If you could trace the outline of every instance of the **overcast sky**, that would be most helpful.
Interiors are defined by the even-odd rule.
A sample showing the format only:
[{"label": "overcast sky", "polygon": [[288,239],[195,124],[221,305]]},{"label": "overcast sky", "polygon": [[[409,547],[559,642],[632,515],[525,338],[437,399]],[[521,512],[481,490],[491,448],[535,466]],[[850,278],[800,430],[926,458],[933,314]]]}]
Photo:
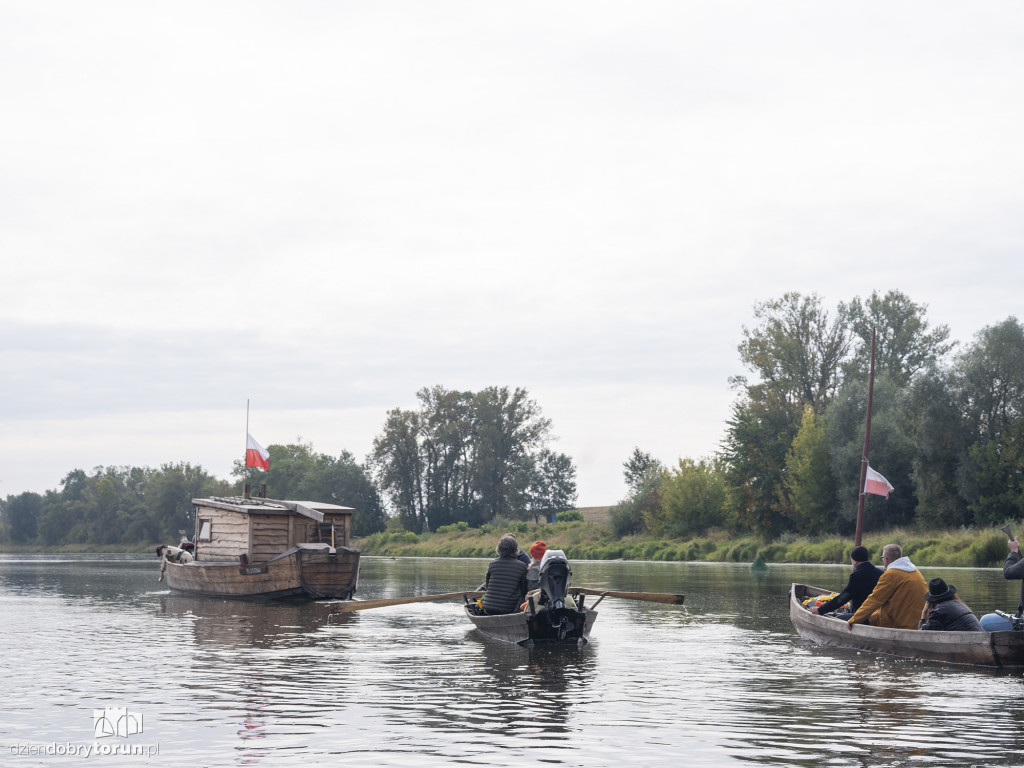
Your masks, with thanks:
[{"label": "overcast sky", "polygon": [[876,291],[902,290],[963,343],[984,327],[1020,314],[1024,276],[1024,11],[1018,3],[589,2],[59,2],[6,0],[0,10],[0,496],[58,488],[67,471],[113,465],[152,466],[187,460],[224,479],[245,448],[246,402],[251,401],[250,431],[263,445],[307,441],[317,452],[365,457],[391,408],[415,408],[419,388],[524,387],[553,422],[554,449],[574,457],[581,506],[612,504],[626,496],[621,466],[636,446],[670,464],[716,452],[734,399],[727,377],[743,373],[736,347],[757,303],[793,291],[819,294],[827,307]]}]

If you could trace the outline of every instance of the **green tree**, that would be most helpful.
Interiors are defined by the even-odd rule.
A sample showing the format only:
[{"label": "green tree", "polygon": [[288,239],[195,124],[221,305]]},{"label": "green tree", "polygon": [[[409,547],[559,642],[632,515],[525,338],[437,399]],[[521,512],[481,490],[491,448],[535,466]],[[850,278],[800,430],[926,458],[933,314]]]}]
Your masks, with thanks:
[{"label": "green tree", "polygon": [[783,509],[794,531],[803,534],[840,532],[840,519],[836,510],[836,482],[833,474],[830,448],[822,419],[816,417],[813,408],[805,406],[800,429],[795,437],[787,454],[783,484]]},{"label": "green tree", "polygon": [[303,495],[300,489],[302,481],[316,460],[312,445],[303,441],[284,445],[272,444],[267,446],[269,470],[253,467],[246,467],[244,461],[240,459],[234,461],[232,475],[250,486],[250,494],[257,495],[260,485],[266,485],[268,497],[280,499],[296,499]]},{"label": "green tree", "polygon": [[489,510],[489,516],[512,518],[517,510],[525,508],[525,500],[522,495],[528,485],[517,481],[516,473],[529,471],[529,463],[523,459],[542,448],[549,437],[551,424],[550,420],[542,417],[540,408],[524,389],[510,390],[506,387],[488,387],[473,397],[475,451],[473,473],[473,483],[483,508]]},{"label": "green tree", "polygon": [[956,359],[951,376],[952,387],[963,417],[965,451],[961,458],[957,474],[960,494],[977,517],[984,521],[996,513],[993,509],[992,479],[1002,471],[994,465],[998,455],[992,456],[991,451],[1014,450],[1013,427],[1024,414],[1024,329],[1014,316],[1001,323],[984,328],[977,334],[974,342]]},{"label": "green tree", "polygon": [[[419,532],[458,522],[477,524],[496,517],[510,520],[527,513],[535,483],[540,455],[550,437],[550,421],[542,416],[539,407],[525,390],[491,387],[476,393],[451,391],[438,387],[418,391],[419,411],[390,411],[382,433],[375,439],[370,461],[377,481],[395,509],[402,529]],[[574,482],[574,478],[562,478],[563,483]]]},{"label": "green tree", "polygon": [[164,464],[148,477],[145,491],[146,507],[149,514],[139,517],[128,530],[127,540],[135,542],[148,541],[159,541],[174,544],[179,540],[179,531],[185,531],[190,537],[195,529],[193,499],[229,495],[233,492],[230,483],[215,478],[199,466],[184,462]]},{"label": "green tree", "polygon": [[964,414],[958,402],[958,397],[949,372],[935,366],[931,366],[915,378],[910,393],[911,402],[908,408],[913,420],[912,434],[915,438],[917,453],[913,474],[918,502],[915,518],[921,524],[930,527],[959,527],[971,523],[971,514],[966,500],[960,492],[961,469],[964,457],[968,455],[970,437],[965,427]]},{"label": "green tree", "polygon": [[[629,496],[614,506],[609,512],[609,525],[616,536],[622,537],[642,533],[645,529],[647,520],[661,515],[662,505],[662,490],[668,474],[666,470],[658,465],[649,464],[633,487]],[[630,482],[630,468],[628,460],[624,465],[626,481]]]},{"label": "green tree", "polygon": [[474,497],[472,471],[476,446],[474,435],[473,393],[449,390],[437,386],[420,390],[417,394],[420,404],[420,448],[422,456],[425,514],[432,529],[457,522],[464,522],[475,526],[484,522],[481,506]]},{"label": "green tree", "polygon": [[967,422],[965,427],[979,440],[995,440],[1024,413],[1024,329],[1014,316],[997,325],[986,327],[977,334],[975,342],[956,361],[954,374]]},{"label": "green tree", "polygon": [[48,491],[44,496],[42,513],[38,528],[39,543],[48,546],[54,546],[70,543],[81,543],[85,541],[86,535],[84,523],[87,498],[88,477],[82,469],[74,469],[61,480],[61,488],[57,491]]},{"label": "green tree", "polygon": [[538,523],[552,513],[559,513],[575,508],[577,495],[576,470],[571,458],[563,453],[556,453],[546,448],[530,459],[531,470],[528,474],[528,486],[525,512],[533,517],[534,521]]},{"label": "green tree", "polygon": [[739,346],[741,363],[758,377],[753,383],[742,376],[733,378],[733,384],[741,389],[741,397],[734,405],[723,446],[723,456],[727,462],[731,500],[738,524],[764,537],[776,536],[788,527],[784,481],[787,455],[800,427],[804,407],[809,406],[818,414],[824,414],[841,383],[842,364],[848,355],[853,339],[849,324],[848,309],[841,304],[834,318],[823,306],[819,296],[789,292],[778,299],[755,304],[754,314],[759,323],[754,329],[743,327],[743,340]]},{"label": "green tree", "polygon": [[[872,467],[883,474],[895,488],[888,498],[870,495],[865,498],[865,531],[913,524],[918,500],[915,493],[914,470],[919,456],[912,409],[912,390],[897,386],[885,376],[878,376],[875,382],[869,459]],[[837,507],[839,514],[846,523],[845,529],[852,531],[855,526],[860,494],[859,486],[863,454],[868,382],[848,381],[828,412],[826,430],[833,459],[832,466],[837,485]]]},{"label": "green tree", "polygon": [[387,494],[403,529],[416,532],[422,531],[427,524],[424,506],[423,481],[423,461],[419,443],[421,428],[420,416],[416,412],[397,409],[389,411],[381,434],[374,439],[371,461],[379,487]]},{"label": "green tree", "polygon": [[975,499],[970,505],[974,523],[980,526],[995,525],[1010,519],[1019,519],[1024,516],[1024,417],[1020,417],[1007,429],[1002,432],[998,439],[972,445],[969,453],[977,468],[975,479]]},{"label": "green tree", "polygon": [[[750,399],[767,403],[774,399],[793,405],[809,405],[820,411],[824,410],[840,383],[840,366],[849,352],[852,342],[846,308],[841,304],[834,319],[823,307],[819,296],[789,292],[779,299],[754,304],[754,314],[760,325],[753,329],[743,328],[743,340],[739,346],[741,361],[760,378],[758,383],[747,386]],[[736,382],[745,385],[746,381],[740,377]],[[768,398],[766,392],[774,392],[774,398]]]},{"label": "green tree", "polygon": [[866,302],[857,297],[841,311],[849,316],[853,331],[858,340],[857,349],[847,365],[846,377],[866,381],[869,374],[872,332],[876,334],[876,374],[885,376],[900,388],[908,385],[916,374],[941,360],[956,345],[949,341],[949,327],[943,324],[931,329],[925,317],[927,306],[914,303],[908,296],[898,291],[890,291],[881,297],[876,290]]},{"label": "green tree", "polygon": [[745,398],[735,403],[722,446],[722,456],[726,462],[731,504],[738,525],[767,539],[773,538],[788,528],[781,503],[787,453],[798,430],[802,404],[789,402],[776,392],[760,392],[764,399]]},{"label": "green tree", "polygon": [[659,473],[664,469],[664,465],[650,453],[642,451],[639,447],[635,447],[631,455],[623,465],[625,482],[630,492],[635,493],[640,487],[643,482],[649,475]]},{"label": "green tree", "polygon": [[352,507],[355,511],[352,521],[353,536],[364,536],[384,530],[387,521],[380,495],[367,468],[357,463],[351,452],[343,451],[337,458],[316,452],[311,443],[300,442],[284,445],[271,444],[266,448],[270,455],[268,471],[256,470],[257,475],[240,460],[235,461],[233,474],[249,481],[252,490],[253,480],[266,484],[269,498],[318,501]]},{"label": "green tree", "polygon": [[352,520],[352,535],[362,537],[386,530],[387,518],[380,495],[366,467],[358,463],[350,452],[344,451],[336,458],[322,454],[315,454],[300,484],[300,496],[304,498],[352,507],[355,511]]},{"label": "green tree", "polygon": [[727,524],[728,497],[725,470],[721,461],[704,459],[697,461],[688,458],[679,460],[678,466],[667,476],[662,486],[660,515],[650,515],[648,527],[653,534],[674,537],[694,535],[704,536],[711,527],[721,527]]},{"label": "green tree", "polygon": [[30,544],[35,542],[38,531],[38,522],[42,514],[43,498],[39,493],[25,492],[16,496],[9,496],[4,500],[0,500],[0,520],[3,524],[7,539],[13,544]]}]

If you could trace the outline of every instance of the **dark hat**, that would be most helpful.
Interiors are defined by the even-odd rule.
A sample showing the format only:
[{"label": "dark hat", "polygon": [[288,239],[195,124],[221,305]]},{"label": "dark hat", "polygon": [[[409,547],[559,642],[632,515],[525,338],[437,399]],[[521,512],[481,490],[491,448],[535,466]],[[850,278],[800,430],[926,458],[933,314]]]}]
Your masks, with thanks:
[{"label": "dark hat", "polygon": [[870,561],[870,554],[868,550],[865,546],[857,546],[852,551],[850,556],[853,561],[862,562]]},{"label": "dark hat", "polygon": [[929,591],[924,598],[930,602],[937,602],[952,598],[956,593],[956,587],[952,585],[947,586],[946,582],[940,578],[935,578],[929,582]]}]

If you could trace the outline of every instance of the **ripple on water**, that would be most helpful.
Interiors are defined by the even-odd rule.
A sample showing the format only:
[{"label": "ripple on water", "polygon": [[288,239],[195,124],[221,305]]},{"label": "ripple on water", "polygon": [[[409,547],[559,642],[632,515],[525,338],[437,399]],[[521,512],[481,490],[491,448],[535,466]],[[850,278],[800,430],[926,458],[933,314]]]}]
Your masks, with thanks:
[{"label": "ripple on water", "polygon": [[[154,564],[96,561],[59,563],[52,575],[41,561],[11,575],[12,562],[0,562],[0,612],[6,617],[0,656],[7,696],[0,732],[5,742],[89,741],[92,709],[121,705],[145,713],[146,736],[161,745],[161,759],[187,765],[348,766],[519,765],[536,762],[562,766],[682,765],[911,766],[1015,765],[1015,751],[1024,748],[1021,675],[964,669],[819,648],[798,642],[789,624],[785,594],[794,572],[773,566],[765,580],[753,580],[748,569],[670,564],[575,564],[573,576],[645,591],[687,591],[687,608],[605,599],[590,645],[581,649],[530,650],[483,640],[466,621],[457,603],[427,603],[330,617],[330,606],[313,604],[256,604],[198,599],[153,589]],[[397,583],[385,562],[368,561],[363,576],[367,596],[421,591],[455,591],[470,577],[443,561],[402,561]],[[958,587],[969,592],[973,582],[958,575]]]}]

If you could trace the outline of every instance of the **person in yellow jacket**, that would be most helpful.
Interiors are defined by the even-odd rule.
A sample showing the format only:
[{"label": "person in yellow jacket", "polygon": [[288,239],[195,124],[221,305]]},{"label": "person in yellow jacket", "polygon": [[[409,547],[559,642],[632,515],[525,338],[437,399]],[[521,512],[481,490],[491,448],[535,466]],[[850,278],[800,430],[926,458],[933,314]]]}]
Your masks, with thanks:
[{"label": "person in yellow jacket", "polygon": [[883,548],[882,561],[885,568],[874,589],[848,622],[849,630],[857,623],[867,623],[873,626],[909,629],[916,629],[929,587],[919,570],[907,557],[903,556],[901,548],[895,544],[888,544]]}]

